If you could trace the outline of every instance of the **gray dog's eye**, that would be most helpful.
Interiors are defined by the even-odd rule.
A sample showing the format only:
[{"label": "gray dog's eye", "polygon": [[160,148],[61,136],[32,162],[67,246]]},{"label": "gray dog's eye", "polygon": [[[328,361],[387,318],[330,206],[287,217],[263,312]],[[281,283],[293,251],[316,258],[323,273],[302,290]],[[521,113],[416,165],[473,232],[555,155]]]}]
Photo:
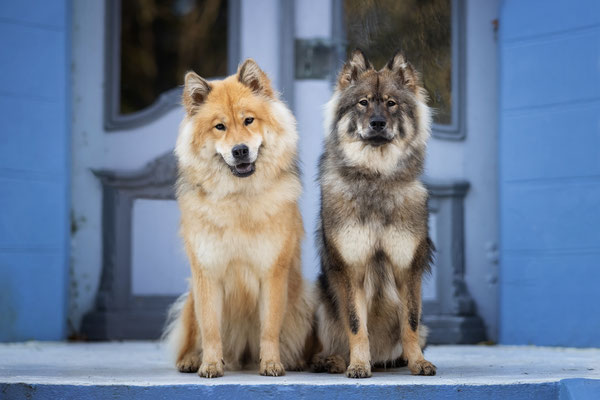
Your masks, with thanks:
[{"label": "gray dog's eye", "polygon": [[397,104],[393,101],[389,100],[387,103],[388,108],[389,107],[391,107]]},{"label": "gray dog's eye", "polygon": [[368,101],[366,100],[363,100],[359,101],[359,104],[363,106],[367,106],[368,105]]}]

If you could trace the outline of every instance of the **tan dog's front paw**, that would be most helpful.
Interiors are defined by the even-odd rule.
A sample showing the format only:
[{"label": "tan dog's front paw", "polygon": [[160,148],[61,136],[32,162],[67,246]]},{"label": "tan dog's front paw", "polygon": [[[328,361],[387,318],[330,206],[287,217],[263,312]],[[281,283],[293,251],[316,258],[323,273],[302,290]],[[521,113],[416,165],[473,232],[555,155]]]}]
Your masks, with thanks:
[{"label": "tan dog's front paw", "polygon": [[221,362],[205,362],[201,364],[201,365],[198,371],[199,377],[210,378],[214,378],[223,376],[224,372],[223,363]]},{"label": "tan dog's front paw", "polygon": [[420,375],[431,376],[436,375],[436,366],[427,360],[423,359],[411,364],[409,362],[409,369],[413,375]]},{"label": "tan dog's front paw", "polygon": [[181,359],[176,362],[176,366],[179,372],[188,373],[197,372],[200,366],[201,362],[201,357],[199,353],[195,352],[191,352],[184,355]]},{"label": "tan dog's front paw", "polygon": [[285,370],[281,362],[273,361],[260,361],[260,374],[264,376],[281,376],[285,375]]},{"label": "tan dog's front paw", "polygon": [[346,371],[347,377],[352,378],[367,378],[371,377],[371,366],[367,363],[351,363],[348,367]]}]

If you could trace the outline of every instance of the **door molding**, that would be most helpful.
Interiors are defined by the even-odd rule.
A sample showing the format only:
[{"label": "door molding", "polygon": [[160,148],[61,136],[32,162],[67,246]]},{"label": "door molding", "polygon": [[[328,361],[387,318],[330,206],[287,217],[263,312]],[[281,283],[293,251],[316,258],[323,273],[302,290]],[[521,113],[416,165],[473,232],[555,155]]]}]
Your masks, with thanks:
[{"label": "door molding", "polygon": [[468,290],[464,277],[465,268],[464,245],[464,199],[470,186],[468,182],[463,180],[434,180],[426,177],[424,181],[429,193],[429,212],[435,216],[435,230],[437,237],[433,238],[435,242],[436,295],[435,300],[423,300],[422,322],[429,328],[428,344],[468,344],[477,343],[485,340],[486,334],[482,319],[477,315],[475,303]]},{"label": "door molding", "polygon": [[[103,257],[101,280],[94,309],[83,318],[82,333],[92,340],[145,339],[155,339],[159,337],[166,318],[167,309],[177,296],[137,296],[132,293],[132,216],[135,199],[175,199],[174,187],[177,175],[177,164],[173,152],[169,151],[137,171],[122,171],[100,170],[94,172],[102,184],[102,253]],[[464,227],[463,202],[469,187],[468,182],[460,180],[434,180],[425,178],[424,182],[430,194],[429,206],[430,212],[435,215],[436,247],[436,298],[423,302],[423,321],[430,329],[429,343],[475,343],[485,339],[485,332],[482,320],[476,313],[475,304],[468,291],[464,278]]]},{"label": "door molding", "polygon": [[[139,111],[125,115],[120,113],[120,60],[121,0],[107,0],[105,15],[105,71],[104,106],[104,127],[106,131],[112,133],[124,130],[136,128],[151,123],[173,109],[179,107],[183,87],[176,87],[164,92],[149,106]],[[234,74],[240,59],[241,27],[241,0],[228,0],[228,74]],[[215,77],[212,79],[220,79],[223,77]]]},{"label": "door molding", "polygon": [[[465,78],[465,50],[466,46],[465,35],[465,9],[464,0],[451,0],[451,15],[452,32],[451,36],[452,56],[452,124],[432,124],[432,136],[437,139],[457,141],[464,140],[466,136],[465,121],[465,107],[466,103]],[[343,7],[343,0],[332,0],[332,43],[337,47],[331,50],[337,53],[337,62],[331,75],[332,86],[335,83],[337,72],[343,65],[346,55],[344,50],[347,44],[344,24]],[[337,50],[340,47],[342,51]]]},{"label": "door molding", "polygon": [[291,110],[294,110],[294,76],[295,54],[294,48],[295,34],[295,6],[293,0],[280,0],[279,4],[280,10],[280,23],[279,68],[280,90],[283,98]]},{"label": "door molding", "polygon": [[101,170],[93,171],[102,184],[102,270],[100,284],[96,298],[94,309],[85,315],[82,324],[82,333],[90,340],[155,339],[160,338],[169,305],[175,300],[176,296],[151,295],[139,296],[132,293],[132,216],[134,201],[138,199],[175,199],[174,186],[177,174],[176,160],[173,152],[169,151],[137,171],[121,171]]}]

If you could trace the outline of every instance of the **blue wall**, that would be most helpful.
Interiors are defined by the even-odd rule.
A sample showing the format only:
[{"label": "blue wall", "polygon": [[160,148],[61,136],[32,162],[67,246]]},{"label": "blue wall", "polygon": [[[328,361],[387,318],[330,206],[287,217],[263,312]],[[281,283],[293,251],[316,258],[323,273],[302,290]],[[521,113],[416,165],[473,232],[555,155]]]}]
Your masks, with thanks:
[{"label": "blue wall", "polygon": [[600,346],[600,0],[584,0],[530,1],[512,0],[503,2],[501,10],[499,40],[500,58],[500,180],[501,264],[500,337],[503,343],[575,346]]},{"label": "blue wall", "polygon": [[69,235],[70,116],[69,112],[70,92],[69,86],[70,66],[70,4],[68,0],[21,0],[0,2],[0,282],[0,341],[35,339],[59,339],[65,337]]}]

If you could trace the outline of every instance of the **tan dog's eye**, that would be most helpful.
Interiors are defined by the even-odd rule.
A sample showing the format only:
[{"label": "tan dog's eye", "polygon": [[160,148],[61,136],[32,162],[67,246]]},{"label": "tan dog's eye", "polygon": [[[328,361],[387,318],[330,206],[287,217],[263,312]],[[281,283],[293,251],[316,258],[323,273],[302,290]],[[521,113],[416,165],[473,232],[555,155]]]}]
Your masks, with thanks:
[{"label": "tan dog's eye", "polygon": [[214,127],[218,130],[222,130],[223,132],[226,128],[224,124],[220,123],[218,124]]},{"label": "tan dog's eye", "polygon": [[395,102],[391,100],[390,99],[387,103],[388,108],[389,107],[393,107],[395,104],[396,106],[396,102]]},{"label": "tan dog's eye", "polygon": [[364,100],[360,100],[359,103],[359,104],[363,106],[367,106],[368,105],[368,101],[363,99]]},{"label": "tan dog's eye", "polygon": [[251,123],[255,120],[253,119],[255,118],[249,117],[244,120],[244,125],[249,126],[247,125],[253,124]]}]

